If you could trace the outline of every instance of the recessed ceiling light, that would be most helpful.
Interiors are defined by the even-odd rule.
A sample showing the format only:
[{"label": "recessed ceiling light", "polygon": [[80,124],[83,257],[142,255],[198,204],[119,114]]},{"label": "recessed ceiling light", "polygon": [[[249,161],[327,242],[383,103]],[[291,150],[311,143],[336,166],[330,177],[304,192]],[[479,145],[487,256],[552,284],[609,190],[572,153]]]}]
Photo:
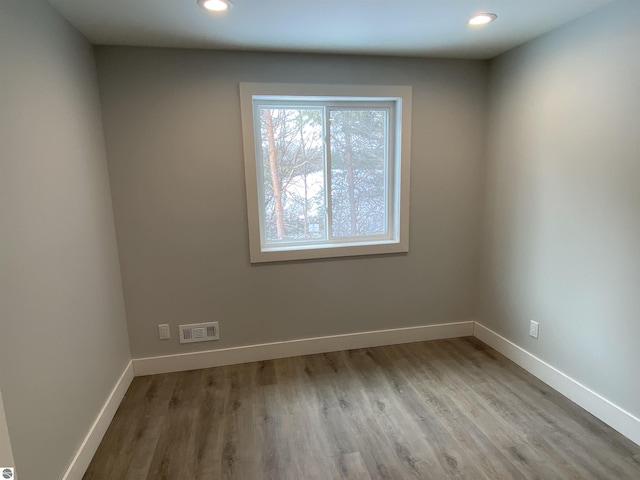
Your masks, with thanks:
[{"label": "recessed ceiling light", "polygon": [[233,4],[228,0],[197,0],[198,5],[205,9],[209,11],[218,12],[223,12],[227,10]]},{"label": "recessed ceiling light", "polygon": [[497,15],[492,13],[479,13],[472,16],[468,21],[468,25],[473,26],[480,26],[488,24],[492,22],[497,19]]}]

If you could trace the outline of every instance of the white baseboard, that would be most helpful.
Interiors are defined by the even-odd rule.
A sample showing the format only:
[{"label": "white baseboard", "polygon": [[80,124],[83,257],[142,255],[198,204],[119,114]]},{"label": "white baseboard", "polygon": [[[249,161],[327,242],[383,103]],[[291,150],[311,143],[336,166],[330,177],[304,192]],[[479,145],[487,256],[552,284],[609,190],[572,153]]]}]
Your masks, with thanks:
[{"label": "white baseboard", "polygon": [[499,352],[598,418],[634,442],[640,445],[640,419],[631,414],[557,369],[500,335],[475,321],[474,336]]},{"label": "white baseboard", "polygon": [[130,361],[115,385],[97,417],[90,429],[64,475],[62,480],[81,480],[87,469],[115,414],[126,392],[134,377],[133,363]]},{"label": "white baseboard", "polygon": [[462,322],[383,330],[303,339],[222,349],[172,355],[133,359],[134,372],[136,376],[182,371],[281,358],[353,349],[422,341],[469,336],[473,335],[474,321]]}]

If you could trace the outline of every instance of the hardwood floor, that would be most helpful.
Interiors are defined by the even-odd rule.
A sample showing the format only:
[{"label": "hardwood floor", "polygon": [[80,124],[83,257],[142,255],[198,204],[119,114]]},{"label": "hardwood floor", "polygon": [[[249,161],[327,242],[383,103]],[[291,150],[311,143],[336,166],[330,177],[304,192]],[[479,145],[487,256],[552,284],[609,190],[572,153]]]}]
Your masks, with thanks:
[{"label": "hardwood floor", "polygon": [[200,370],[135,378],[83,479],[277,480],[468,479],[472,480],[529,479],[640,479],[640,448],[490,348],[472,337],[315,355]]}]

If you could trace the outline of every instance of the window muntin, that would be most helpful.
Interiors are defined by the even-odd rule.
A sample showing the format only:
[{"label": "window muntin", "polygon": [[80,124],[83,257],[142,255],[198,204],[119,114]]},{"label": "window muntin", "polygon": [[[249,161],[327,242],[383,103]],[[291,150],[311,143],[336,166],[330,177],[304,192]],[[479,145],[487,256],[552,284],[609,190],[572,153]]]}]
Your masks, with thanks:
[{"label": "window muntin", "polygon": [[[408,248],[408,145],[400,144],[408,139],[409,108],[403,109],[410,101],[410,87],[373,87],[379,89],[395,89],[401,96],[381,95],[299,95],[299,91],[310,91],[316,87],[263,84],[241,84],[241,90],[251,256],[252,262],[380,253],[406,252]],[[344,91],[345,87],[322,86],[319,90]],[[347,90],[371,88],[348,86]],[[286,90],[292,91],[292,95],[282,95]]]}]

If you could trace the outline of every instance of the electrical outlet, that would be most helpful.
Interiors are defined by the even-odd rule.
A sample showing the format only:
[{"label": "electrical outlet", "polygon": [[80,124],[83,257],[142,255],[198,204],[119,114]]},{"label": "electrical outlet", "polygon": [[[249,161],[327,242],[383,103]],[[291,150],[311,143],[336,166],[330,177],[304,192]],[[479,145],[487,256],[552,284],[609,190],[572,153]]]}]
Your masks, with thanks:
[{"label": "electrical outlet", "polygon": [[532,320],[530,322],[530,330],[529,332],[530,336],[537,339],[538,338],[539,330],[539,323]]},{"label": "electrical outlet", "polygon": [[158,327],[159,336],[160,340],[165,340],[170,338],[170,332],[169,325],[167,324],[159,324]]}]

